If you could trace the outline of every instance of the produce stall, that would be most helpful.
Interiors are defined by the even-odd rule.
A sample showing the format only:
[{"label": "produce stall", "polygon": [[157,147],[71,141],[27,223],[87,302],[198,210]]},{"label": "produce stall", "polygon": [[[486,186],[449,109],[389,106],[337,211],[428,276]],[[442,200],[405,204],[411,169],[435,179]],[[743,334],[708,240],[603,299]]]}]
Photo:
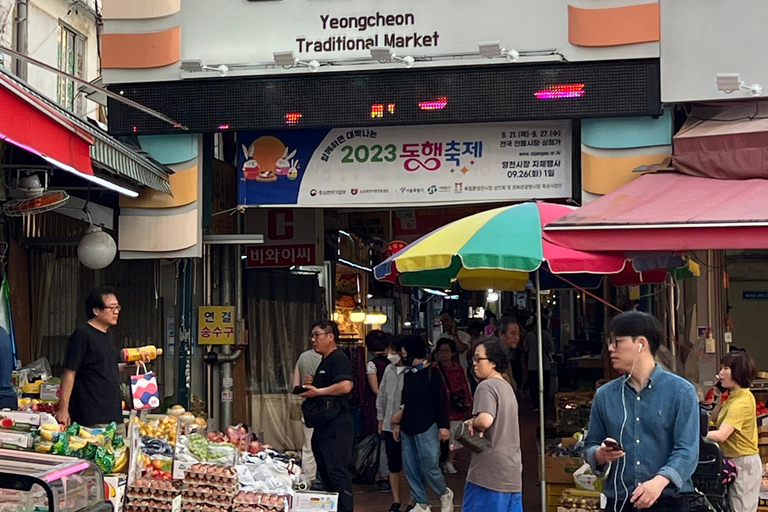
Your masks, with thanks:
[{"label": "produce stall", "polygon": [[6,449],[0,449],[0,512],[110,512],[113,506],[105,500],[102,473],[94,463],[71,457],[66,457]]}]

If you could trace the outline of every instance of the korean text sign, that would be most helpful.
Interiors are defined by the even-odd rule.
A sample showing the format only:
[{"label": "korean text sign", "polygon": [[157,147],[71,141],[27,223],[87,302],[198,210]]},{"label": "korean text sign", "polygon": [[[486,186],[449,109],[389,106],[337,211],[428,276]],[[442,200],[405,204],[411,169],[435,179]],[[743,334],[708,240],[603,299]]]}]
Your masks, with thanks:
[{"label": "korean text sign", "polygon": [[199,308],[198,331],[198,343],[204,345],[221,345],[234,344],[236,339],[235,332],[235,308],[231,306],[202,306]]},{"label": "korean text sign", "polygon": [[240,135],[239,188],[239,204],[251,206],[266,205],[297,205],[307,207],[347,207],[351,205],[380,206],[409,206],[567,198],[572,195],[571,136],[571,121],[531,121],[461,125],[443,125],[291,131],[279,133],[250,132]]}]

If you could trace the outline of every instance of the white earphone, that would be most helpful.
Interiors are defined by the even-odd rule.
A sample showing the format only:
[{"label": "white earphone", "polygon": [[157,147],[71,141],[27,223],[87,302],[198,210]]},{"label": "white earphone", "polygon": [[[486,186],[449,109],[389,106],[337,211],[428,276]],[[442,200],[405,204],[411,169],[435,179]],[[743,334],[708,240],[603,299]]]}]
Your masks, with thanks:
[{"label": "white earphone", "polygon": [[639,344],[638,349],[638,353],[640,353],[643,347],[643,344]]}]

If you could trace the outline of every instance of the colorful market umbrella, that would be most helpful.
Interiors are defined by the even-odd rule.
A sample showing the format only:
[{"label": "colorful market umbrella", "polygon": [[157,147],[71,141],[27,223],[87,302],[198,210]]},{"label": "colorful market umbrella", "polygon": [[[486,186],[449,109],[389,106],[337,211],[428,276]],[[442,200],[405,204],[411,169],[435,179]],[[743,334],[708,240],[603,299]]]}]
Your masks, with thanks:
[{"label": "colorful market umbrella", "polygon": [[470,290],[496,289],[521,291],[525,289],[531,273],[543,266],[551,274],[619,274],[627,266],[628,260],[624,254],[615,252],[591,253],[565,248],[550,242],[542,237],[542,226],[573,211],[569,206],[545,203],[523,203],[482,212],[456,221],[422,237],[374,268],[375,278],[382,280],[393,274],[399,274],[400,282],[407,286],[449,287],[457,279],[462,288]]}]

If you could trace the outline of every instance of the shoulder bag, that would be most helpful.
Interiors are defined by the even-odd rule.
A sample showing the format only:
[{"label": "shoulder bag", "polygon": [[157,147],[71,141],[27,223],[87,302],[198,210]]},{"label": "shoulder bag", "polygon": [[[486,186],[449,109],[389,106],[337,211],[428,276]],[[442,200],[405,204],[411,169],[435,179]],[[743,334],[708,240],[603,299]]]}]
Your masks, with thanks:
[{"label": "shoulder bag", "polygon": [[341,403],[337,396],[317,396],[315,397],[306,399],[302,404],[301,408],[303,413],[306,426],[310,428],[321,427],[330,423],[341,413]]}]

